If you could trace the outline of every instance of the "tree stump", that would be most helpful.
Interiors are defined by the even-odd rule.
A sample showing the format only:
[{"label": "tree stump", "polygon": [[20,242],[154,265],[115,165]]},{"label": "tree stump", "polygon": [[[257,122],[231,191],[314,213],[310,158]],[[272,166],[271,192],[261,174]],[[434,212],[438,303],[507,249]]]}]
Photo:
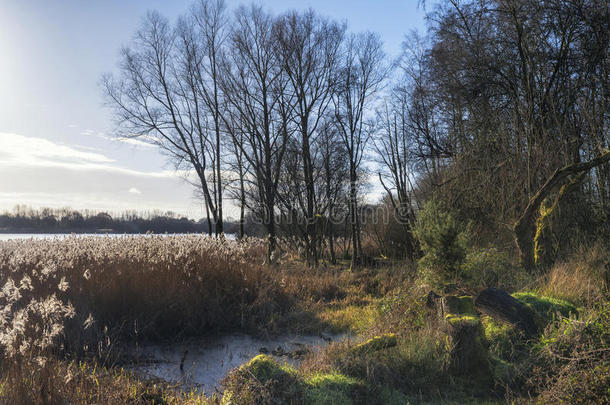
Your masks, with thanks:
[{"label": "tree stump", "polygon": [[455,373],[460,375],[466,373],[479,376],[489,376],[489,366],[486,342],[481,322],[476,310],[472,296],[440,296],[431,290],[427,295],[427,307],[436,312],[439,319],[443,321],[445,325],[444,329],[448,336],[449,367]]},{"label": "tree stump", "polygon": [[460,374],[466,373],[475,374],[484,374],[488,371],[489,363],[488,365],[487,347],[480,318],[472,315],[449,314],[445,318],[448,324],[449,348],[450,367],[455,373]]}]

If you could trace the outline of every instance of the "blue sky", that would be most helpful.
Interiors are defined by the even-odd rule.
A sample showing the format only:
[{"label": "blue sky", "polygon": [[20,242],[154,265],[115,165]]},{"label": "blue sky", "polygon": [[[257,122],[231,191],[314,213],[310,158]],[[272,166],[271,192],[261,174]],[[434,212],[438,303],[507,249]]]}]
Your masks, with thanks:
[{"label": "blue sky", "polygon": [[[192,188],[184,182],[162,155],[153,147],[115,141],[112,136],[113,127],[110,114],[102,105],[103,98],[98,82],[102,73],[115,70],[120,45],[128,44],[143,15],[152,8],[173,19],[184,12],[193,0],[0,0],[0,212],[17,204],[58,207],[63,206],[118,212],[126,209],[174,211],[196,218],[202,217],[201,203],[193,198]],[[321,14],[347,22],[349,31],[371,30],[381,34],[388,55],[397,56],[404,35],[414,29],[425,30],[424,11],[417,6],[417,0],[266,0],[257,2],[276,14],[291,9],[313,8]],[[249,2],[228,0],[229,9]]]}]

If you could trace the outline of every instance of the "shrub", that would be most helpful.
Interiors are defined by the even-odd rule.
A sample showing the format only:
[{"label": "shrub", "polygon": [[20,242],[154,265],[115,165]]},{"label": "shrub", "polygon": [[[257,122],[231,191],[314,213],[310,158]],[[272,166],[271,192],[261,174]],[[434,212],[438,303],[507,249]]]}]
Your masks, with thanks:
[{"label": "shrub", "polygon": [[456,283],[459,279],[461,266],[467,254],[470,237],[469,227],[460,222],[454,213],[446,209],[439,203],[433,200],[426,203],[423,208],[419,211],[414,233],[424,254],[419,263],[420,269],[423,273],[425,279],[432,287],[446,290],[449,283]]},{"label": "shrub", "polygon": [[509,256],[506,252],[501,252],[497,248],[491,247],[484,249],[474,249],[468,253],[462,266],[462,273],[465,285],[476,291],[489,287],[500,288],[506,290],[513,290],[521,288],[527,284],[529,280],[529,276],[518,266],[514,265]]},{"label": "shrub", "polygon": [[380,255],[384,257],[398,259],[412,259],[416,256],[417,248],[411,228],[411,220],[401,219],[398,211],[392,204],[390,200],[386,197],[379,205],[373,208],[370,213],[371,217],[367,219],[363,225],[363,239],[369,239],[374,245],[375,250],[374,255]]},{"label": "shrub", "polygon": [[537,346],[538,355],[529,382],[534,389],[540,391],[540,400],[545,403],[610,403],[610,392],[608,388],[610,384],[610,353],[608,349],[610,342],[610,305],[607,301],[603,301],[597,307],[586,310],[578,316],[573,316],[551,323],[546,329]]}]

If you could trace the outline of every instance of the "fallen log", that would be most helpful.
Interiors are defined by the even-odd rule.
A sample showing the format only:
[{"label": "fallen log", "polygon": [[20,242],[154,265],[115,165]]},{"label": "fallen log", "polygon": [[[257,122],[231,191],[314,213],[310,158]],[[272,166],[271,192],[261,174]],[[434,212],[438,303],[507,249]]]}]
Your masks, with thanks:
[{"label": "fallen log", "polygon": [[481,312],[495,319],[515,326],[522,330],[529,336],[533,336],[538,333],[538,329],[535,317],[535,313],[529,308],[519,301],[504,291],[494,288],[487,288],[479,293],[474,303],[475,307]]}]

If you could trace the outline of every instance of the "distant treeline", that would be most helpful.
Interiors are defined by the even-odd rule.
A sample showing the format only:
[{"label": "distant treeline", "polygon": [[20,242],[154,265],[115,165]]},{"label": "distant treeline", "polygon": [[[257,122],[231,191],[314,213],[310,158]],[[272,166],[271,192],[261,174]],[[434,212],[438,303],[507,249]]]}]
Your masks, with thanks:
[{"label": "distant treeline", "polygon": [[[87,210],[79,211],[68,208],[55,209],[51,208],[36,209],[22,205],[17,205],[12,212],[0,213],[0,233],[139,233],[208,233],[209,229],[207,220],[202,219],[197,221],[178,215],[172,212],[151,212],[141,213],[130,211],[112,215],[106,212],[99,212]],[[236,233],[238,229],[238,222],[228,221],[225,226],[225,233]],[[254,232],[253,227],[246,223],[244,229]]]}]

